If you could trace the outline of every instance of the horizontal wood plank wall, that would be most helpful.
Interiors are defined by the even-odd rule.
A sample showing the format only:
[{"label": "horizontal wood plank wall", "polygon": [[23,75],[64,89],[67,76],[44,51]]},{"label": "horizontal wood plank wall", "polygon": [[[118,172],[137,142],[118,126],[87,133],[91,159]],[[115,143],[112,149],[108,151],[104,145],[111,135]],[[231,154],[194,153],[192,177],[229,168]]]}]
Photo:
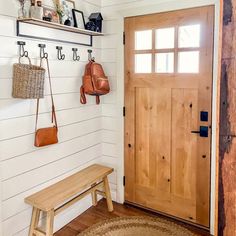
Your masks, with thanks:
[{"label": "horizontal wood plank wall", "polygon": [[[2,221],[2,236],[27,236],[31,213],[31,207],[23,202],[25,197],[50,185],[78,171],[93,163],[105,162],[102,152],[103,146],[103,140],[109,139],[114,141],[108,131],[106,136],[103,127],[102,106],[95,105],[94,98],[89,97],[87,106],[81,105],[79,100],[80,96],[79,92],[82,76],[87,60],[87,47],[78,46],[81,62],[73,62],[71,49],[76,45],[34,40],[23,38],[17,38],[15,32],[15,23],[18,9],[17,2],[12,0],[0,4],[0,123],[0,149],[1,171],[1,182],[2,194],[1,199]],[[57,112],[59,129],[59,144],[38,149],[34,147],[34,129],[36,105],[35,100],[23,100],[11,98],[12,76],[12,64],[18,61],[18,51],[17,40],[22,40],[26,42],[25,49],[29,51],[33,63],[39,63],[39,52],[38,43],[42,42],[47,45],[46,50],[49,54],[55,103]],[[90,197],[86,198],[65,211],[56,218],[55,230],[59,229],[92,205]],[[48,81],[46,83],[46,97],[40,104],[39,127],[45,127],[50,125],[50,102]],[[99,12],[101,1],[89,0],[76,0],[77,9],[84,11],[86,20],[91,12]],[[111,79],[112,87],[115,87],[114,63],[106,59],[104,66],[108,75]],[[101,62],[101,38],[95,36],[94,40],[93,55]],[[66,61],[58,61],[56,48],[57,44],[63,46],[63,51],[66,55]],[[110,178],[113,199],[116,195],[116,171]],[[52,5],[52,0],[45,0],[47,5]]]}]

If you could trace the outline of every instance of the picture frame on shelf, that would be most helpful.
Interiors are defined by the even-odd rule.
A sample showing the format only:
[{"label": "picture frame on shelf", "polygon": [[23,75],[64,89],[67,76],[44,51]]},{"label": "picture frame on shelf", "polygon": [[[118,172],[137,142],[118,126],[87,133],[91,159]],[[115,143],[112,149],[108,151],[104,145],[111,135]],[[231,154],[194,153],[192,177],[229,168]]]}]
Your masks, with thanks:
[{"label": "picture frame on shelf", "polygon": [[74,22],[74,27],[82,29],[85,29],[85,21],[83,12],[76,9],[72,9],[72,13]]},{"label": "picture frame on shelf", "polygon": [[43,18],[50,19],[51,19],[50,22],[57,23],[59,23],[59,17],[55,9],[43,6]]},{"label": "picture frame on shelf", "polygon": [[62,10],[64,14],[61,20],[62,21],[61,23],[68,26],[74,26],[74,21],[72,11],[72,9],[76,8],[75,7],[75,1],[73,0],[57,0],[57,3],[60,5]]}]

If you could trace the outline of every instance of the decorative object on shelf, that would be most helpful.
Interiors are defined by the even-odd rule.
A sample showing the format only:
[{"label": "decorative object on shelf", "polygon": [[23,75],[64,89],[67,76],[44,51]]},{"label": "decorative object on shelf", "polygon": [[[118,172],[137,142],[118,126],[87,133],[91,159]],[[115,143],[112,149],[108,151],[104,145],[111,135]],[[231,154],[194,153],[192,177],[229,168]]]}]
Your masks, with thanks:
[{"label": "decorative object on shelf", "polygon": [[58,23],[59,23],[59,20],[60,18],[56,10],[52,9],[53,8],[43,7],[43,15],[42,19],[46,17],[51,19],[51,22]]},{"label": "decorative object on shelf", "polygon": [[72,48],[73,54],[73,60],[76,61],[80,61],[80,57],[77,53],[78,49],[76,48]]},{"label": "decorative object on shelf", "polygon": [[83,12],[75,9],[72,9],[72,11],[74,22],[74,27],[82,29],[85,29],[85,21]]},{"label": "decorative object on shelf", "polygon": [[[13,83],[12,96],[15,98],[30,99],[43,98],[44,96],[44,89],[45,71],[46,70],[39,66],[32,65],[31,62],[30,58],[28,56],[28,52],[24,50],[25,42],[19,41],[17,43],[20,47],[19,51],[20,51],[19,63],[15,63],[13,66]],[[21,58],[26,56],[27,60],[28,58],[29,64],[22,64],[21,62]]]},{"label": "decorative object on shelf", "polygon": [[92,50],[88,50],[89,56],[89,62],[86,66],[85,71],[83,78],[82,85],[80,89],[80,95],[81,93],[80,100],[81,104],[86,104],[87,102],[85,94],[96,96],[96,105],[100,104],[100,97],[98,96],[104,95],[110,92],[110,88],[108,78],[105,74],[102,65],[98,63],[96,63],[94,57],[92,57]]},{"label": "decorative object on shelf", "polygon": [[37,1],[37,5],[35,5],[35,0],[31,0],[30,15],[33,18],[39,19],[43,19],[43,10],[42,3],[41,1]]},{"label": "decorative object on shelf", "polygon": [[[102,24],[103,18],[101,14],[102,13],[97,12],[99,13],[92,13],[89,17],[89,22],[93,22],[94,24],[91,24],[91,23],[86,26],[89,27],[93,29],[94,29],[94,25],[95,25],[95,30],[92,30],[98,32],[102,32]],[[86,29],[88,29],[87,27]]]},{"label": "decorative object on shelf", "polygon": [[72,24],[71,20],[67,19],[66,21],[65,19],[64,25],[68,26],[72,26]]},{"label": "decorative object on shelf", "polygon": [[63,15],[61,24],[63,24],[69,26],[74,26],[74,22],[72,13],[72,9],[76,8],[75,7],[75,2],[72,0],[56,0],[58,5],[60,5],[63,12]]},{"label": "decorative object on shelf", "polygon": [[37,99],[36,122],[35,125],[35,141],[34,145],[37,147],[42,147],[58,143],[58,138],[57,134],[58,132],[58,128],[56,116],[54,101],[53,97],[52,86],[50,71],[49,66],[49,62],[47,56],[48,54],[44,52],[44,55],[42,55],[42,48],[45,48],[43,47],[44,46],[40,47],[40,56],[41,60],[40,61],[40,65],[41,65],[44,58],[45,58],[47,66],[48,76],[50,88],[50,92],[52,107],[52,122],[53,126],[51,127],[37,129],[38,120],[39,108],[39,99]]},{"label": "decorative object on shelf", "polygon": [[18,11],[18,18],[21,19],[22,19],[27,17],[27,12],[25,8],[25,6],[26,0],[18,0],[18,1],[20,4],[20,9]]},{"label": "decorative object on shelf", "polygon": [[59,19],[59,22],[60,24],[64,23],[62,22],[63,20],[64,12],[62,7],[59,1],[60,0],[53,0],[54,6]]},{"label": "decorative object on shelf", "polygon": [[58,60],[65,60],[65,54],[62,54],[62,51],[63,47],[57,46],[56,45],[57,53]]},{"label": "decorative object on shelf", "polygon": [[46,21],[51,22],[53,20],[49,17],[43,17],[43,20]]},{"label": "decorative object on shelf", "polygon": [[86,23],[85,28],[88,30],[96,32],[97,27],[95,23],[91,21],[90,21]]}]

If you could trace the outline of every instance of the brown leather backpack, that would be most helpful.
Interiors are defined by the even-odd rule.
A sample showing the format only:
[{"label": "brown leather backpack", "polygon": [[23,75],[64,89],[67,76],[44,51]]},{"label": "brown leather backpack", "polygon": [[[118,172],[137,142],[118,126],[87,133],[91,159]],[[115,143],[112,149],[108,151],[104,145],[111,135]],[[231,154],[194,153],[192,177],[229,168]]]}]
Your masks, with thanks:
[{"label": "brown leather backpack", "polygon": [[96,104],[100,104],[100,100],[99,96],[104,95],[110,92],[110,88],[107,76],[105,76],[102,66],[102,65],[91,60],[86,66],[85,71],[83,78],[83,83],[80,89],[81,97],[80,96],[80,101],[82,104],[86,104],[86,98],[85,94],[96,96]]}]

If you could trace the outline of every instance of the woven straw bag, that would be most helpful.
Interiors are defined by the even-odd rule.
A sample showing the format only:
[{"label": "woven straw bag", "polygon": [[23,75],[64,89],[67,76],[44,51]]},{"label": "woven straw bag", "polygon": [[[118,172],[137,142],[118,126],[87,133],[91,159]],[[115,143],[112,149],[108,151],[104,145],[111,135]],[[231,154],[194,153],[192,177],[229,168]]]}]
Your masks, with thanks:
[{"label": "woven straw bag", "polygon": [[19,63],[15,63],[13,66],[13,88],[12,95],[14,98],[31,99],[36,99],[43,98],[44,96],[44,87],[45,73],[45,69],[39,66],[32,65],[29,57],[27,57],[29,61],[29,64],[21,64],[20,60],[19,58]]}]

